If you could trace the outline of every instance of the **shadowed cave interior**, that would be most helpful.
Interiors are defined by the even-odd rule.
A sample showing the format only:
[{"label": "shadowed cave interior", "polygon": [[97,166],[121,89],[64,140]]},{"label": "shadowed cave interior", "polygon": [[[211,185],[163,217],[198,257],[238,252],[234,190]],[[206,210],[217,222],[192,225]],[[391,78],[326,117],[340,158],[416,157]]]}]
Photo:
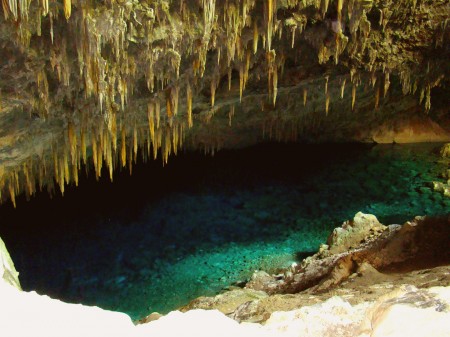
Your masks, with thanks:
[{"label": "shadowed cave interior", "polygon": [[316,252],[320,243],[325,242],[331,230],[360,211],[374,214],[384,223],[401,223],[419,214],[446,215],[450,208],[450,200],[432,188],[431,182],[445,170],[445,164],[438,160],[441,144],[415,144],[389,145],[267,143],[245,149],[220,151],[214,156],[196,152],[185,152],[170,160],[165,167],[159,162],[137,163],[131,177],[127,170],[115,172],[114,183],[103,177],[98,183],[92,174],[81,176],[79,187],[69,187],[64,196],[56,195],[51,199],[46,192],[39,193],[28,202],[23,196],[17,200],[17,210],[9,203],[0,207],[0,217],[5,224],[0,230],[18,270],[23,288],[75,303],[84,303],[127,313],[134,319],[139,319],[154,311],[165,313],[186,304],[198,296],[213,295],[228,287],[248,281],[253,271],[261,269],[273,273]]},{"label": "shadowed cave interior", "polygon": [[[448,0],[46,0],[2,0],[0,18],[0,233],[20,274],[21,287],[69,302],[88,304],[126,313],[135,321],[154,311],[165,314],[197,298],[244,286],[256,270],[267,271],[268,286],[284,281],[280,291],[290,289],[292,279],[306,277],[305,285],[323,276],[323,269],[311,276],[301,265],[301,260],[319,251],[309,270],[334,258],[322,245],[334,229],[360,212],[375,214],[383,224],[401,224],[419,215],[448,217],[450,206],[450,146],[450,117],[448,104],[450,69],[450,4]],[[346,270],[343,264],[328,264],[331,280],[336,266],[351,273],[338,281],[354,275],[354,260]],[[375,249],[373,260],[360,260],[360,267],[366,263],[382,266]],[[448,258],[445,242],[431,253]],[[381,241],[398,232],[388,229],[380,233]],[[298,268],[288,275],[294,261]],[[428,247],[426,234],[421,247]]]}]

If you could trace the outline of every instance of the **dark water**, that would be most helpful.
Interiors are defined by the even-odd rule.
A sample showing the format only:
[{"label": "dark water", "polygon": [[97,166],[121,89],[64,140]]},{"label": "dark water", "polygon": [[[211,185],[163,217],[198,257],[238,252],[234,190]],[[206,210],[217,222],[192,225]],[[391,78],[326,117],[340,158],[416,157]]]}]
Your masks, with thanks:
[{"label": "dark water", "polygon": [[20,280],[24,289],[37,291],[66,301],[97,305],[109,309],[126,312],[135,319],[154,311],[165,313],[201,295],[212,295],[233,283],[247,279],[255,269],[263,269],[273,272],[317,250],[319,244],[325,241],[331,230],[360,211],[374,214],[384,223],[401,223],[417,215],[438,215],[450,213],[450,199],[431,190],[430,185],[446,168],[437,155],[441,144],[403,145],[324,145],[266,144],[238,151],[223,151],[211,157],[195,153],[185,154],[172,158],[164,169],[158,162],[137,165],[131,178],[126,171],[116,174],[113,185],[105,179],[97,183],[93,177],[81,179],[80,188],[69,188],[64,197],[56,197],[52,200],[44,193],[28,202],[20,198],[16,211],[6,204],[0,208],[0,232],[20,273]]}]

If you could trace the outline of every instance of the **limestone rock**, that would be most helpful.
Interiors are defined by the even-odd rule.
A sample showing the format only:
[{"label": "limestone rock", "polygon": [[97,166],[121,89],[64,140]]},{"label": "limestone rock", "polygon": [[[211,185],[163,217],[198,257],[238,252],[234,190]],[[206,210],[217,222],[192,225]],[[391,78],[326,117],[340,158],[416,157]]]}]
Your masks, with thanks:
[{"label": "limestone rock", "polygon": [[320,252],[304,260],[300,266],[290,272],[288,277],[277,278],[260,272],[259,276],[247,284],[246,288],[262,290],[269,294],[283,293],[294,294],[310,289],[313,293],[324,292],[336,287],[355,273],[367,272],[378,277],[377,271],[392,270],[414,270],[448,264],[450,260],[450,254],[448,250],[448,239],[450,235],[450,217],[435,218],[423,217],[418,217],[402,226],[398,225],[391,225],[387,227],[379,223],[374,216],[358,213],[352,221],[345,222],[342,227],[336,229],[330,237],[328,250],[324,249]]},{"label": "limestone rock", "polygon": [[112,337],[133,336],[134,326],[127,315],[120,313],[106,311],[96,307],[91,307],[75,304],[69,304],[56,300],[52,299],[47,296],[41,296],[34,292],[27,292],[21,291],[5,283],[0,282],[0,336],[42,336],[53,337],[108,336]]},{"label": "limestone rock", "polygon": [[364,238],[373,233],[385,230],[386,226],[382,225],[374,215],[358,212],[352,221],[347,221],[340,227],[335,229],[328,239],[329,249],[331,253],[340,253],[348,250],[352,247],[358,246]]},{"label": "limestone rock", "polygon": [[237,308],[246,303],[264,298],[268,296],[265,292],[253,289],[236,289],[211,297],[200,297],[192,301],[186,306],[180,309],[183,312],[194,309],[216,309],[225,314],[232,314]]},{"label": "limestone rock", "polygon": [[0,237],[0,276],[2,277],[2,281],[15,287],[21,291],[20,283],[18,278],[19,274],[16,270],[13,262],[6,248],[6,246]]},{"label": "limestone rock", "polygon": [[340,297],[334,297],[323,303],[288,312],[274,312],[265,325],[266,329],[275,335],[286,336],[300,336],[305,337],[309,336],[340,337],[351,337],[356,336],[360,325],[364,318],[369,304],[365,303],[354,307]]},{"label": "limestone rock", "polygon": [[450,143],[448,143],[444,145],[441,150],[441,157],[444,158],[450,158]]},{"label": "limestone rock", "polygon": [[385,296],[378,301],[370,310],[361,327],[360,336],[382,337],[407,336],[450,336],[450,328],[448,324],[450,317],[450,287],[438,287],[427,290],[420,290],[411,286],[406,286]]},{"label": "limestone rock", "polygon": [[264,271],[259,270],[261,271],[255,271],[252,276],[250,281],[247,283],[246,287],[249,288],[257,290],[266,291],[274,290],[278,287],[277,281],[274,276],[270,275]]},{"label": "limestone rock", "polygon": [[188,336],[205,337],[216,336],[220,337],[239,336],[246,336],[251,337],[262,336],[269,336],[262,329],[260,325],[252,324],[240,324],[233,320],[227,317],[217,310],[205,310],[197,309],[183,313],[176,311],[172,312],[154,322],[137,326],[138,336],[166,337],[167,336]]}]

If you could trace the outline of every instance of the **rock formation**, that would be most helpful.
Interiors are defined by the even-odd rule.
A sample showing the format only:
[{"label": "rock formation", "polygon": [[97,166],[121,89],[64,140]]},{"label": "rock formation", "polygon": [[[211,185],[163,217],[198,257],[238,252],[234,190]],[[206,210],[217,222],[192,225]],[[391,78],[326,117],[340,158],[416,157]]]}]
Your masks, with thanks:
[{"label": "rock formation", "polygon": [[18,278],[19,274],[15,268],[14,264],[8,252],[4,243],[0,237],[0,275],[3,282],[12,286],[20,290],[21,290],[20,282]]},{"label": "rock formation", "polygon": [[59,190],[64,193],[65,184],[78,184],[78,171],[85,165],[92,166],[96,176],[109,175],[112,180],[114,170],[126,167],[131,171],[138,155],[145,159],[159,157],[164,163],[182,147],[213,152],[220,148],[243,146],[267,139],[281,140],[399,142],[450,140],[450,125],[448,111],[449,1],[383,0],[229,0],[225,1],[205,0],[92,1],[88,0],[40,1],[3,0],[0,18],[2,54],[0,68],[0,200],[12,199],[24,191],[29,197],[38,189]]},{"label": "rock formation", "polygon": [[[189,310],[197,308],[206,309],[217,309],[239,321],[262,322],[268,319],[274,310],[291,310],[297,307],[314,304],[329,298],[334,294],[339,294],[350,300],[352,304],[358,304],[364,301],[372,301],[401,284],[413,284],[420,288],[434,286],[448,286],[449,282],[448,266],[450,259],[448,244],[450,218],[435,219],[419,217],[402,225],[383,226],[373,215],[358,213],[352,221],[345,222],[342,227],[336,228],[330,236],[328,245],[323,245],[318,253],[305,259],[300,265],[293,265],[282,273],[277,275],[270,275],[262,271],[257,271],[243,289],[234,289],[229,293],[221,294],[213,298],[198,298],[182,309]],[[416,270],[429,269],[425,274],[430,273],[429,277],[424,277]]]}]

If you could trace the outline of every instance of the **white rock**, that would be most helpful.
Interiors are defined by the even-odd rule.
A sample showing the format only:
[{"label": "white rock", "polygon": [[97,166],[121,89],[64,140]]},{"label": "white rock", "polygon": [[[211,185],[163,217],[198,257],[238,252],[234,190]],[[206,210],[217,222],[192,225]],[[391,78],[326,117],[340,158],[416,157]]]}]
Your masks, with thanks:
[{"label": "white rock", "polygon": [[16,270],[13,262],[8,252],[4,243],[0,237],[0,282],[2,281],[7,283],[17,288],[17,289],[21,289],[20,283],[18,278],[19,274]]},{"label": "white rock", "polygon": [[132,336],[134,328],[133,323],[127,315],[121,313],[106,311],[96,307],[89,307],[81,305],[71,304],[64,303],[60,301],[52,299],[47,296],[41,296],[34,292],[22,292],[4,282],[0,282],[0,336],[30,336],[63,337],[100,336]]},{"label": "white rock", "polygon": [[333,297],[323,303],[288,312],[274,312],[264,326],[273,336],[300,337],[319,336],[328,337],[342,337],[346,336],[351,337],[355,336],[367,310],[369,304],[364,304],[353,307],[350,304],[339,297]]}]

